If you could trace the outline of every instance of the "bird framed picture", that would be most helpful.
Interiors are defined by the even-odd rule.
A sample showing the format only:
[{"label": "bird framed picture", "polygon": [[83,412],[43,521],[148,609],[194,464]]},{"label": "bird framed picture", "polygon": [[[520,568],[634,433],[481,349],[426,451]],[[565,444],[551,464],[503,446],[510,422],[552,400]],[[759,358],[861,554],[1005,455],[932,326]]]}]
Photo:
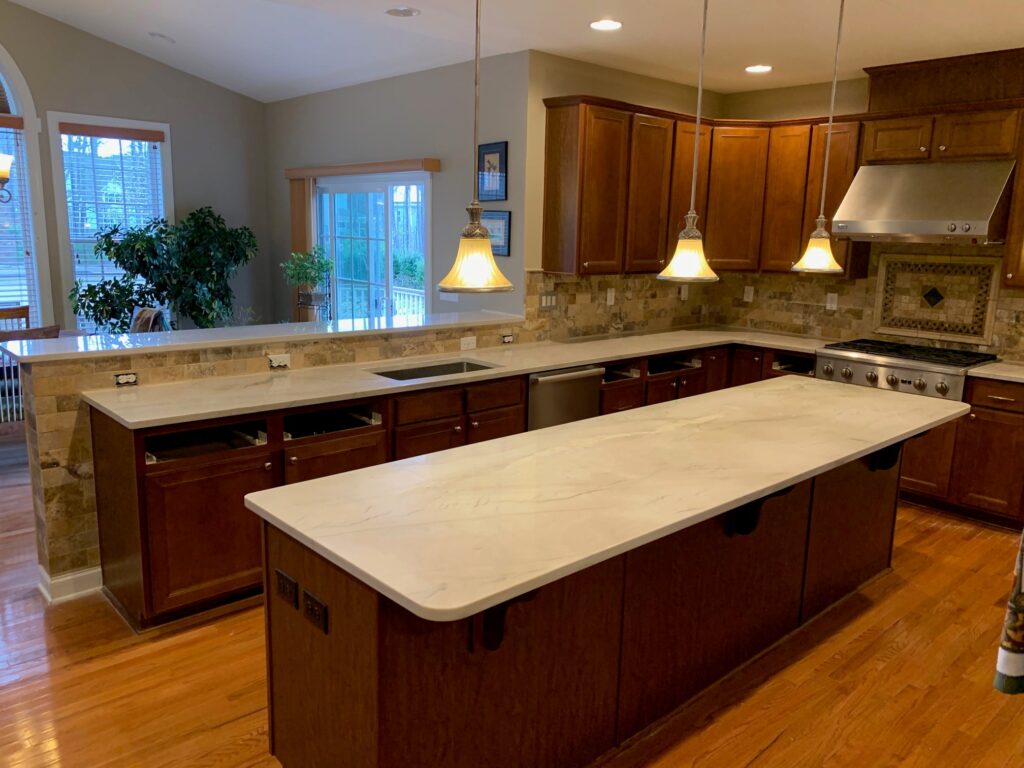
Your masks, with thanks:
[{"label": "bird framed picture", "polygon": [[481,216],[481,222],[489,230],[493,256],[510,256],[510,227],[511,211],[490,211],[484,210]]},{"label": "bird framed picture", "polygon": [[478,145],[478,201],[507,201],[507,157],[508,141]]}]

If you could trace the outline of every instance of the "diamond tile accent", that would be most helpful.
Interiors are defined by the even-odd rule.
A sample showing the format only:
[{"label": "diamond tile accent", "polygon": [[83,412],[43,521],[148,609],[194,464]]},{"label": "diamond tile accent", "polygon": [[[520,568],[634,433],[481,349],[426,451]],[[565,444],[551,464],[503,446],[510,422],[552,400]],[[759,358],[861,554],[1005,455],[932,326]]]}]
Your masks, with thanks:
[{"label": "diamond tile accent", "polygon": [[941,291],[934,287],[932,287],[924,293],[922,298],[931,307],[936,307],[945,298]]}]

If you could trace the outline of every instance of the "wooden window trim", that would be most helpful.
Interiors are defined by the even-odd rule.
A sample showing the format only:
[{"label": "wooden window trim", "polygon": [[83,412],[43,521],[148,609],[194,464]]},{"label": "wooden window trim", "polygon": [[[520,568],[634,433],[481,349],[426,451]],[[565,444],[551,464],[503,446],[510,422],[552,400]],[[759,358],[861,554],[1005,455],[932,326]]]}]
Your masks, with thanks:
[{"label": "wooden window trim", "polygon": [[434,158],[416,158],[416,159],[336,165],[329,165],[286,169],[285,176],[289,180],[337,176],[379,174],[419,171],[432,172],[441,172],[441,160]]},{"label": "wooden window trim", "polygon": [[22,117],[13,115],[8,115],[0,115],[0,128],[6,128],[24,130],[24,121]]},{"label": "wooden window trim", "polygon": [[155,143],[161,143],[167,141],[164,132],[159,130],[117,127],[109,127],[82,123],[60,122],[58,128],[61,134],[85,136],[91,137]]}]

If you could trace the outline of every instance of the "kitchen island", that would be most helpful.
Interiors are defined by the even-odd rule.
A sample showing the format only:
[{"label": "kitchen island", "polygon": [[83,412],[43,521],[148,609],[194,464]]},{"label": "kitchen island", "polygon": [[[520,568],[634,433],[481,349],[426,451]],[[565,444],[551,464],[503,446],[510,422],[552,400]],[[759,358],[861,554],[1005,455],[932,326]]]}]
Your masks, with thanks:
[{"label": "kitchen island", "polygon": [[902,441],[967,413],[965,404],[787,377],[432,454],[248,495],[245,503],[263,519],[272,750],[286,768],[305,766],[580,766],[593,761],[887,568],[890,560]]}]

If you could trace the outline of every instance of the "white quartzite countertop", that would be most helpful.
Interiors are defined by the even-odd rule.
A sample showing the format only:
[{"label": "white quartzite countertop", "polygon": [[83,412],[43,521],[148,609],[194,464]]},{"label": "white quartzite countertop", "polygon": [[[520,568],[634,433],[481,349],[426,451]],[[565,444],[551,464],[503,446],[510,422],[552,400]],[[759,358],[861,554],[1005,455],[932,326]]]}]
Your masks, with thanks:
[{"label": "white quartzite countertop", "polygon": [[262,518],[408,610],[427,620],[446,621],[462,618],[882,448],[969,412],[966,404],[790,376],[522,434],[248,495],[245,504]]},{"label": "white quartzite countertop", "polygon": [[976,367],[969,371],[969,376],[973,377],[999,380],[1003,381],[1020,383],[1024,384],[1024,363],[1006,362],[995,362]]},{"label": "white quartzite countertop", "polygon": [[[816,339],[740,331],[685,330],[681,331],[572,343],[544,342],[477,349],[469,352],[398,358],[380,361],[308,368],[261,374],[215,377],[147,386],[142,371],[142,384],[137,387],[86,391],[82,399],[125,426],[134,429],[306,405],[391,394],[641,356],[736,343],[811,353],[824,342]],[[439,360],[450,360],[462,357],[496,366],[489,369],[439,377],[398,381],[376,375],[372,371],[396,369]]]}]

